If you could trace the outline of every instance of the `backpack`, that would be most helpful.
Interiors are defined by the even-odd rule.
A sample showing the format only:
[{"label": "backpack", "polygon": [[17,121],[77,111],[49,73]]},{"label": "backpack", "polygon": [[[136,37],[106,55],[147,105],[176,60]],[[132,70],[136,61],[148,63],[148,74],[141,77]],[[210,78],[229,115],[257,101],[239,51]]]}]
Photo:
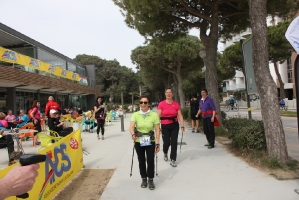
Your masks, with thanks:
[{"label": "backpack", "polygon": [[28,117],[31,119],[33,119],[31,115],[31,114],[33,110],[34,109],[30,109],[28,112]]}]

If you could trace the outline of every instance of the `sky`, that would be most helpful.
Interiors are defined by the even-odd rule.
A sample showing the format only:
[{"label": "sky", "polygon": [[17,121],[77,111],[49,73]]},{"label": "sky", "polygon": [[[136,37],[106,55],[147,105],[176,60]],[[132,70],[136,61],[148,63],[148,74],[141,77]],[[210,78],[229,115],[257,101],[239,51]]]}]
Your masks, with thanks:
[{"label": "sky", "polygon": [[[124,22],[125,18],[121,14],[118,7],[114,4],[112,0],[25,0],[0,0],[0,11],[1,13],[0,22],[33,39],[49,47],[70,58],[74,58],[79,54],[96,55],[103,59],[110,60],[116,59],[123,65],[136,70],[130,59],[131,51],[137,47],[143,45],[144,39],[137,31],[128,27]],[[193,30],[190,34],[198,36],[198,30]]]}]

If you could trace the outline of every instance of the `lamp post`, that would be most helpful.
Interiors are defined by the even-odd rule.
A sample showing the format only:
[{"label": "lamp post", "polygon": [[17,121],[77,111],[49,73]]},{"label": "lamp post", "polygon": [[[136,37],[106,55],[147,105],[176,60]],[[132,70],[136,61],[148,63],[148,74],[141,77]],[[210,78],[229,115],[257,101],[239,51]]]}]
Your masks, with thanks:
[{"label": "lamp post", "polygon": [[205,63],[206,55],[206,51],[207,50],[203,49],[201,51],[200,49],[199,56],[203,59],[204,65],[203,69],[202,67],[202,72],[205,72],[205,86],[208,91],[207,81],[206,72],[206,66],[205,65],[206,61]]}]

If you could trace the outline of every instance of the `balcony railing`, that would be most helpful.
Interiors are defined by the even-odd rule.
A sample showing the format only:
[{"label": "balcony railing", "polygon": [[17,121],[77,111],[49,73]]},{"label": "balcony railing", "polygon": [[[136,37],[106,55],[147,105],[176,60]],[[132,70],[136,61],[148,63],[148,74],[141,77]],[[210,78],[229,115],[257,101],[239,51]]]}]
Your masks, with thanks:
[{"label": "balcony railing", "polygon": [[235,90],[244,90],[245,88],[245,84],[236,84],[235,88],[237,89]]},{"label": "balcony railing", "polygon": [[236,86],[234,85],[230,86],[226,86],[226,90],[229,91],[235,91],[236,90]]}]

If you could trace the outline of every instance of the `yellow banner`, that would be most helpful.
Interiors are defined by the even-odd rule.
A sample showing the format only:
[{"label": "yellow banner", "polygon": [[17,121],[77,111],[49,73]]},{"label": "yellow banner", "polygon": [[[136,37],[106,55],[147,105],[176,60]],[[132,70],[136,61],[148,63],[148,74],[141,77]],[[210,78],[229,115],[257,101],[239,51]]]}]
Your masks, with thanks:
[{"label": "yellow banner", "polygon": [[80,82],[81,80],[80,76],[74,72],[70,71],[64,69],[42,61],[26,56],[11,50],[0,47],[0,52],[1,58],[0,56],[0,61],[17,64],[25,66],[34,69],[45,72],[50,73],[56,76]]},{"label": "yellow banner", "polygon": [[[60,140],[49,147],[39,152],[39,154],[46,154],[46,161],[43,163],[39,163],[40,167],[38,171],[38,176],[32,190],[28,192],[29,194],[29,199],[42,200],[49,200],[53,198],[58,192],[62,190],[69,181],[80,171],[83,166],[83,157],[81,139],[81,135],[80,130],[75,131],[77,132],[72,133],[65,137]],[[19,162],[0,171],[0,178],[4,177],[7,172],[15,165],[19,165]],[[15,200],[17,197],[10,197],[6,200]]]}]

